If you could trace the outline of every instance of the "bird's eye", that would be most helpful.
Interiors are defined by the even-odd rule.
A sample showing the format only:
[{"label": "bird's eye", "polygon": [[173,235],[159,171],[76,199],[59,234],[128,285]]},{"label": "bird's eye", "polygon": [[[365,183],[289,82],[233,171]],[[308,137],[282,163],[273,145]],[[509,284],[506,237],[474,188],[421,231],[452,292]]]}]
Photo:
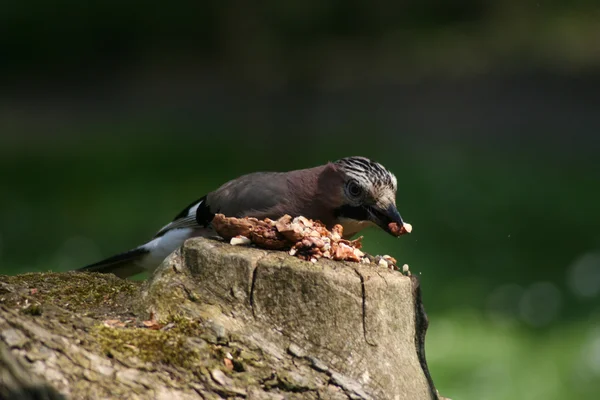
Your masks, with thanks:
[{"label": "bird's eye", "polygon": [[348,192],[352,197],[359,197],[362,193],[362,189],[357,182],[353,181],[350,181],[347,186]]}]

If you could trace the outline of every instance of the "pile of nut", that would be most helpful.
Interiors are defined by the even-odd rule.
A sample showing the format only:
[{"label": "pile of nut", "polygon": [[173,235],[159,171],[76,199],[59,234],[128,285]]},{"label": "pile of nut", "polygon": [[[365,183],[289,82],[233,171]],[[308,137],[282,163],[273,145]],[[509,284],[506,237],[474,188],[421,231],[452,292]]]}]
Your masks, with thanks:
[{"label": "pile of nut", "polygon": [[[374,257],[361,251],[362,243],[362,236],[354,240],[343,239],[343,228],[340,224],[333,226],[330,232],[320,221],[314,221],[301,216],[296,218],[286,215],[274,221],[268,218],[261,220],[250,217],[242,218],[226,217],[222,214],[216,214],[211,223],[217,234],[234,245],[254,244],[258,247],[273,250],[287,250],[289,254],[308,261],[316,262],[321,258],[325,258],[342,261],[350,261],[364,263],[374,263],[380,266],[402,271],[409,275],[407,264],[399,268],[395,259],[389,256],[380,256]],[[408,223],[401,227],[388,227],[397,236],[410,232],[412,228]]]}]

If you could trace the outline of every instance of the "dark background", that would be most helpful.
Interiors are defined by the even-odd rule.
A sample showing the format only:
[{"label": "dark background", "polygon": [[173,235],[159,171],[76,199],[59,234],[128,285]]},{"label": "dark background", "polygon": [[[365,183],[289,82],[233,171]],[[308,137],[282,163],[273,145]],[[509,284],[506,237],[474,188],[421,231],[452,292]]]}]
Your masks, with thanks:
[{"label": "dark background", "polygon": [[377,230],[366,231],[364,245],[371,254],[391,254],[421,277],[430,325],[426,346],[433,379],[442,394],[455,399],[544,399],[593,398],[600,389],[600,168],[598,164],[600,115],[600,6],[594,1],[403,1],[267,1],[259,5],[242,1],[168,2],[82,1],[6,1],[0,7],[0,274],[72,269],[141,244],[192,201],[230,179],[255,170],[286,170],[313,166],[348,155],[364,155],[382,163],[398,175],[398,208],[415,231],[397,240]]}]

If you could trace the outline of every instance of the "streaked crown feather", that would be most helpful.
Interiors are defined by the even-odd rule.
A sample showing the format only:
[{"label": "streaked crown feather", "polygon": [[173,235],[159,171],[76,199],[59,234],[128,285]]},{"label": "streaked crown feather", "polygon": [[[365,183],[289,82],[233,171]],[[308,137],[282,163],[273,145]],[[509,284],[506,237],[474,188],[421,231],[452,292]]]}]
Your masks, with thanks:
[{"label": "streaked crown feather", "polygon": [[394,174],[387,169],[382,165],[365,157],[359,156],[350,156],[338,160],[333,163],[348,175],[356,179],[360,182],[368,182],[374,187],[387,187],[392,188],[395,192],[397,189],[397,180]]}]

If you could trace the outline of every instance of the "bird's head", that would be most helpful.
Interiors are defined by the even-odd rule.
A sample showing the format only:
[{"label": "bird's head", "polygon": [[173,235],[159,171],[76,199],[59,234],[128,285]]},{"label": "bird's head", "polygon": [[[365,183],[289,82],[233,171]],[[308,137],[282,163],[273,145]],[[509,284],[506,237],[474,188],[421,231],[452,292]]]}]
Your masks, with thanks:
[{"label": "bird's head", "polygon": [[336,217],[344,228],[345,236],[351,236],[370,225],[375,225],[391,234],[388,224],[394,222],[402,226],[403,221],[397,209],[396,204],[397,178],[392,173],[380,164],[363,157],[354,156],[340,159],[333,163],[344,176],[343,184],[342,203],[336,210]]}]

